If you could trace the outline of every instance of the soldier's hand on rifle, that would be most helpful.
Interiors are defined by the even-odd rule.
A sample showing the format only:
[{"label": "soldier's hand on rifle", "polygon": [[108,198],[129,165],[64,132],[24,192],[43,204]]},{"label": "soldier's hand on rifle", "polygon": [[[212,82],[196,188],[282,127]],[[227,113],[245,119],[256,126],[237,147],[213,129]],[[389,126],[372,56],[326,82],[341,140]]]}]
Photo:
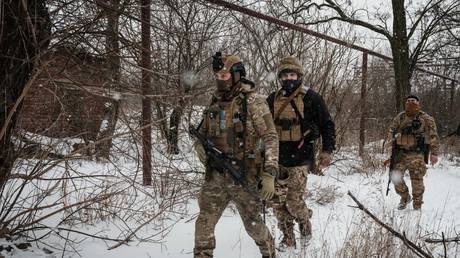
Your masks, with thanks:
[{"label": "soldier's hand on rifle", "polygon": [[194,144],[194,148],[200,161],[204,164],[202,165],[206,165],[207,159],[206,151],[205,150],[202,144],[201,144],[197,142],[197,143]]},{"label": "soldier's hand on rifle", "polygon": [[432,165],[434,165],[438,162],[438,158],[437,155],[435,155],[431,154],[430,157],[430,161]]},{"label": "soldier's hand on rifle", "polygon": [[383,163],[384,167],[388,167],[390,165],[391,159],[392,158],[390,158],[386,159]]},{"label": "soldier's hand on rifle", "polygon": [[260,187],[259,194],[262,200],[268,200],[272,198],[275,192],[274,179],[275,181],[276,174],[276,170],[272,171],[274,172],[266,172],[264,171],[261,176]]},{"label": "soldier's hand on rifle", "polygon": [[318,169],[321,170],[325,169],[326,168],[330,165],[331,161],[331,154],[327,152],[324,151],[320,153],[318,157]]},{"label": "soldier's hand on rifle", "polygon": [[[386,167],[390,166],[391,162],[392,150],[392,146],[393,145],[389,144],[385,147],[386,149],[387,154],[387,158],[383,163],[384,167]],[[391,141],[388,142],[391,143]]]}]

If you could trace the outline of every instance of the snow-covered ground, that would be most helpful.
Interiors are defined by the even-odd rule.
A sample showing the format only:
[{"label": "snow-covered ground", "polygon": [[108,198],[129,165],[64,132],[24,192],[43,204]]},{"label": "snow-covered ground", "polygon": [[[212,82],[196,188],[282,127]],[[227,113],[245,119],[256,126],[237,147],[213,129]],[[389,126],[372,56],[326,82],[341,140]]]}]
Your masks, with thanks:
[{"label": "snow-covered ground", "polygon": [[[442,232],[448,237],[454,237],[460,229],[460,203],[457,199],[460,194],[460,168],[443,158],[435,167],[430,166],[425,179],[425,187],[424,204],[421,211],[414,211],[411,206],[403,211],[395,210],[399,199],[392,186],[389,196],[385,196],[388,175],[383,169],[364,169],[353,155],[336,155],[339,161],[333,166],[327,169],[324,176],[308,175],[306,203],[313,211],[313,237],[306,248],[306,257],[336,257],[346,241],[355,240],[356,232],[363,231],[363,227],[378,227],[361,211],[353,207],[354,203],[347,194],[347,190],[351,192],[372,212],[379,218],[400,232],[404,231],[409,239],[422,244],[421,236],[440,238]],[[149,242],[135,241],[111,250],[107,250],[114,243],[79,235],[71,236],[74,240],[83,241],[75,246],[76,250],[69,250],[65,257],[144,257],[167,258],[192,257],[194,237],[194,224],[198,210],[196,199],[192,198],[182,205],[180,213],[172,213],[169,218],[145,227],[138,232],[139,235],[153,235]],[[236,211],[229,206],[218,223],[215,231],[217,242],[215,253],[216,258],[253,257],[260,257],[258,249],[246,232]],[[2,251],[1,254],[7,257],[58,257],[62,254],[46,254],[39,248],[30,248],[26,251],[18,250],[11,252]],[[109,236],[116,235],[120,231],[104,221],[94,225],[90,225],[79,229],[86,232],[103,232]],[[276,226],[276,220],[269,209],[267,216],[267,224],[278,244],[281,240],[281,236]],[[460,257],[460,249],[455,243],[447,245],[449,257]],[[300,248],[289,252],[279,253],[278,257],[300,257]],[[443,246],[439,244],[431,249],[436,257],[443,255]],[[81,167],[91,166],[92,162],[88,162]],[[410,188],[410,181],[407,175],[405,179]],[[166,228],[166,232],[159,232]],[[383,234],[389,234],[383,230]],[[394,242],[400,243],[399,239]]]}]

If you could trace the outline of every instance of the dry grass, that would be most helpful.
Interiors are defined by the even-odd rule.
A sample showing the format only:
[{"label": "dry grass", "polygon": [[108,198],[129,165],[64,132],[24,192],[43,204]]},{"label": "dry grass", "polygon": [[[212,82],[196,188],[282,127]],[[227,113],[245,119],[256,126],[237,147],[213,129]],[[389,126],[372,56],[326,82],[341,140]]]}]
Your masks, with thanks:
[{"label": "dry grass", "polygon": [[[376,257],[389,258],[397,257],[401,258],[412,257],[418,257],[404,242],[379,225],[369,217],[363,215],[348,227],[348,234],[340,249],[331,257],[364,257]],[[383,221],[397,231],[401,233],[427,253],[434,257],[457,257],[460,250],[460,245],[454,242],[446,243],[445,250],[443,243],[431,244],[427,243],[424,239],[435,238],[440,238],[438,233],[429,230],[441,231],[434,219],[431,223],[427,224],[421,220],[421,214],[408,216],[403,219],[395,219],[394,214],[383,217]],[[447,230],[448,234],[455,236],[455,227],[453,226]]]},{"label": "dry grass", "polygon": [[336,253],[335,257],[367,257],[413,257],[411,251],[406,248],[401,246],[402,245],[401,241],[397,239],[386,230],[379,226],[369,219],[365,217],[361,217],[361,220],[352,226],[349,235],[338,252]]},{"label": "dry grass", "polygon": [[326,186],[314,185],[312,188],[307,191],[306,196],[309,199],[321,205],[325,205],[330,203],[334,203],[337,199],[342,197],[344,193],[340,193],[339,188],[338,186],[332,185]]}]

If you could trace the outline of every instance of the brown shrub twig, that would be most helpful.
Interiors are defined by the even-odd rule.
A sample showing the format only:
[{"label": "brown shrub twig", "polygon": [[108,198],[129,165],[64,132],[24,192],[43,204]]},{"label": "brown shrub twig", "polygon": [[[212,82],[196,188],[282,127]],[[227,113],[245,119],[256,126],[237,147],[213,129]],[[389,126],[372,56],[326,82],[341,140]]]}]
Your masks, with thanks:
[{"label": "brown shrub twig", "polygon": [[417,255],[419,257],[432,258],[434,257],[423,250],[421,250],[423,249],[411,241],[406,237],[404,231],[403,234],[402,234],[398,232],[391,227],[384,223],[380,220],[373,214],[362,204],[358,201],[354,195],[349,191],[348,190],[348,194],[358,206],[357,208],[358,208],[363,211],[374,220],[378,224],[386,229],[395,236],[402,240],[404,244],[405,245]]},{"label": "brown shrub twig", "polygon": [[159,210],[160,211],[148,220],[143,223],[134,230],[122,241],[120,241],[116,244],[108,248],[107,250],[112,250],[119,247],[124,244],[128,243],[136,234],[136,233],[147,225],[149,224],[165,211],[167,207],[164,208]]}]

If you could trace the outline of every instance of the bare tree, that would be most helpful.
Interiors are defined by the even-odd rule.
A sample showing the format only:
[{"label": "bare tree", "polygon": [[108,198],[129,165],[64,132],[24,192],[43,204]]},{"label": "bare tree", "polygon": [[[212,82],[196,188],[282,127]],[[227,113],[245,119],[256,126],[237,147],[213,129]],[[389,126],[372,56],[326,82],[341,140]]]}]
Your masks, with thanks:
[{"label": "bare tree", "polygon": [[168,97],[155,100],[155,109],[159,123],[158,125],[167,143],[167,152],[171,154],[179,154],[179,138],[182,119],[186,109],[197,102],[194,98],[204,99],[200,96],[210,90],[209,84],[205,79],[210,77],[202,74],[203,70],[208,73],[210,56],[217,50],[216,38],[229,30],[223,24],[224,20],[219,11],[214,10],[193,1],[183,1],[167,0],[158,2],[157,9],[152,16],[157,27],[152,31],[160,37],[152,43],[155,54],[163,59],[154,62],[153,69],[157,74],[154,80],[154,88],[156,93]]},{"label": "bare tree", "polygon": [[34,67],[37,67],[37,58],[49,43],[50,29],[50,25],[49,14],[43,1],[34,0],[20,1],[7,0],[0,3],[0,53],[1,57],[0,66],[0,80],[3,91],[0,98],[1,111],[0,112],[1,129],[0,140],[0,188],[2,190],[10,174],[14,162],[17,156],[14,149],[11,139],[21,101],[25,94],[24,90],[33,73]]},{"label": "bare tree", "polygon": [[[305,23],[310,24],[329,22],[337,20],[365,28],[385,37],[389,42],[393,56],[393,60],[395,81],[395,98],[396,110],[401,110],[403,106],[404,97],[411,92],[411,84],[410,82],[418,61],[426,49],[428,44],[432,42],[433,36],[443,31],[441,24],[446,17],[450,16],[452,12],[456,12],[460,6],[460,2],[453,0],[431,0],[419,8],[413,13],[409,13],[408,9],[404,0],[391,0],[392,13],[390,13],[379,10],[375,16],[376,22],[359,16],[360,12],[364,12],[364,17],[369,17],[370,15],[366,10],[350,10],[351,8],[347,6],[347,2],[340,3],[333,0],[325,0],[318,3],[301,4],[294,12],[302,12],[314,8],[321,11],[325,10],[332,11],[332,14],[325,14],[315,22]],[[392,17],[392,25],[389,24],[390,17]],[[411,22],[408,22],[408,17]]]},{"label": "bare tree", "polygon": [[[120,91],[120,55],[119,32],[120,0],[110,0],[103,3],[107,18],[106,43],[107,60],[109,65],[110,90]],[[98,138],[101,139],[109,137],[109,138],[98,145],[98,155],[106,159],[109,159],[110,153],[110,149],[112,145],[112,140],[110,136],[114,134],[117,121],[120,104],[120,100],[111,98],[111,101],[106,103],[107,112],[101,129]]]}]

